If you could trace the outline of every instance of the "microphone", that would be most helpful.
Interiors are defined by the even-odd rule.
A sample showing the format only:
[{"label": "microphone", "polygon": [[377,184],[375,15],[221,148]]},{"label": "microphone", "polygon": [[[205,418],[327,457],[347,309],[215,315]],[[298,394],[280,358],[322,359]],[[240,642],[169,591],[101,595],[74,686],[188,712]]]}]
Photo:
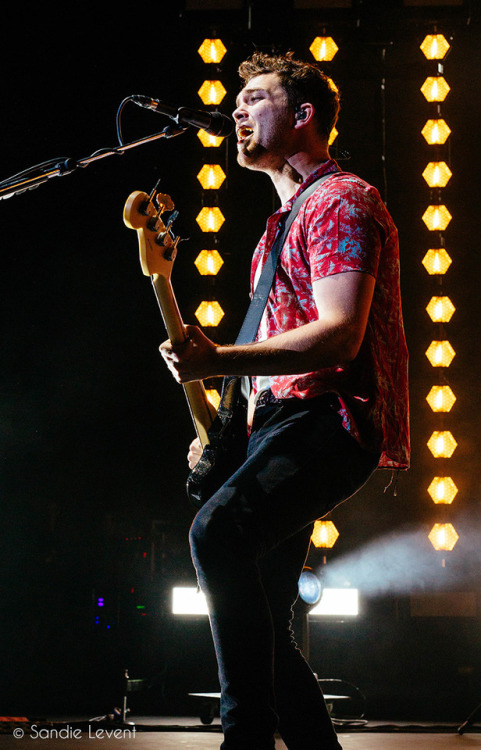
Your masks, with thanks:
[{"label": "microphone", "polygon": [[177,124],[184,125],[191,125],[199,129],[203,129],[208,133],[216,136],[227,137],[233,130],[233,121],[227,116],[218,112],[210,112],[183,107],[177,108],[167,105],[160,101],[143,95],[133,95],[129,98],[140,107],[146,108],[165,115],[174,120]]}]

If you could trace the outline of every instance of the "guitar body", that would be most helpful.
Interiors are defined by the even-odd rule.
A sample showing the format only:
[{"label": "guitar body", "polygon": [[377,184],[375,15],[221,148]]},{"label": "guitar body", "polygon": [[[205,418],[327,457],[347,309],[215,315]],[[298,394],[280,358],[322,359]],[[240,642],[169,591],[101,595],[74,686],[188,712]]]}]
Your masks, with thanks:
[{"label": "guitar body", "polygon": [[199,510],[205,503],[239,467],[244,461],[246,457],[248,436],[247,431],[247,403],[241,392],[241,379],[235,376],[224,377],[220,404],[215,418],[208,432],[209,443],[204,447],[201,458],[189,475],[186,484],[187,494],[193,506]]}]

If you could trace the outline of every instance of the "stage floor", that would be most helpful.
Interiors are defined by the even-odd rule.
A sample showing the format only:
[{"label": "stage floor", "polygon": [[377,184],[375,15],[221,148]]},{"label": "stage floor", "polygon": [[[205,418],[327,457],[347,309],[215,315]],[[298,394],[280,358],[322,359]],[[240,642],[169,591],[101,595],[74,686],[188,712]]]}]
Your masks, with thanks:
[{"label": "stage floor", "polygon": [[[24,750],[28,747],[36,749],[32,742],[36,739],[42,750],[59,750],[64,747],[73,750],[110,750],[126,748],[133,750],[171,750],[178,748],[197,750],[218,750],[222,739],[219,722],[216,718],[210,725],[202,725],[196,717],[131,717],[132,724],[127,727],[101,722],[87,722],[83,719],[58,718],[24,723],[18,721],[9,725],[4,723],[0,737],[0,748],[7,750]],[[469,727],[465,734],[459,736],[456,725],[443,725],[367,722],[365,726],[351,729],[345,727],[339,728],[339,739],[344,750],[407,750],[418,748],[425,750],[481,750],[481,727],[477,724],[473,727]],[[285,745],[279,738],[276,743],[276,750],[287,750]]]}]

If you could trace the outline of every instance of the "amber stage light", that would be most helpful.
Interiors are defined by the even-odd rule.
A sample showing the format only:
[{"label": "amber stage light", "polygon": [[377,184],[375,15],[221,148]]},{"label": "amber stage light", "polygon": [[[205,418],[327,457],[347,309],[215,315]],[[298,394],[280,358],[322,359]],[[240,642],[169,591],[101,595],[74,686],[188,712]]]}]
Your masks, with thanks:
[{"label": "amber stage light", "polygon": [[200,129],[197,134],[198,137],[204,147],[209,148],[217,148],[223,143],[224,137],[219,136],[215,136],[206,132],[204,129]]},{"label": "amber stage light", "polygon": [[434,431],[431,436],[427,444],[428,447],[432,454],[436,458],[450,458],[453,454],[457,446],[457,443],[454,437],[450,431]]},{"label": "amber stage light", "polygon": [[426,141],[430,145],[441,145],[445,143],[451,132],[451,130],[443,118],[439,118],[437,119],[429,119],[426,123],[421,132]]},{"label": "amber stage light", "polygon": [[434,478],[428,488],[428,492],[433,500],[434,504],[451,504],[458,491],[457,487],[451,477],[435,477]]},{"label": "amber stage light", "polygon": [[450,48],[450,46],[443,34],[437,33],[439,34],[431,34],[427,35],[420,46],[420,48],[427,59],[432,60],[440,60],[444,58]]},{"label": "amber stage light", "polygon": [[456,309],[448,296],[433,296],[427,306],[426,309],[430,317],[433,322],[443,322],[441,323],[449,322]]},{"label": "amber stage light", "polygon": [[218,251],[214,249],[210,250],[204,249],[199,254],[194,262],[200,274],[204,276],[205,275],[216,276],[224,262]]},{"label": "amber stage light", "polygon": [[218,325],[224,315],[224,312],[217,301],[202,301],[201,303],[195,312],[195,315],[201,326],[206,327],[214,327]]},{"label": "amber stage light", "polygon": [[421,88],[421,91],[428,102],[443,102],[447,96],[450,90],[450,86],[444,78],[443,76],[431,76],[427,77]]},{"label": "amber stage light", "polygon": [[220,80],[205,80],[198,92],[198,94],[204,105],[219,105],[222,101],[227,92]]},{"label": "amber stage light", "polygon": [[430,363],[434,367],[449,367],[455,355],[455,352],[449,341],[444,340],[442,341],[432,341],[425,353]]},{"label": "amber stage light", "polygon": [[315,547],[320,548],[332,548],[340,534],[332,521],[316,520],[315,522],[313,531],[311,536],[311,540]]},{"label": "amber stage light", "polygon": [[424,257],[422,262],[427,272],[431,275],[442,275],[446,273],[452,262],[452,259],[444,248],[438,248],[436,249],[429,249]]},{"label": "amber stage light", "polygon": [[226,178],[226,176],[222,168],[219,164],[204,164],[197,175],[197,178],[203,189],[219,189]]},{"label": "amber stage light", "polygon": [[428,537],[435,550],[440,551],[451,551],[457,542],[459,537],[452,524],[448,523],[442,524],[436,523],[433,527]]},{"label": "amber stage light", "polygon": [[218,232],[225,220],[222,213],[218,207],[203,207],[196,218],[197,223],[203,232]]},{"label": "amber stage light", "polygon": [[220,402],[220,395],[218,391],[214,388],[208,389],[206,387],[205,392],[207,397],[209,401],[214,407],[216,409],[218,409]]},{"label": "amber stage light", "polygon": [[438,162],[430,162],[423,171],[423,177],[428,185],[433,188],[438,187],[445,187],[449,181],[452,175],[452,173],[448,165],[443,161]]},{"label": "amber stage light", "polygon": [[443,385],[441,386],[432,386],[426,398],[427,401],[433,412],[442,412],[446,413],[450,411],[456,401],[456,397],[449,385]]},{"label": "amber stage light", "polygon": [[205,38],[198,50],[198,52],[204,63],[220,63],[227,51],[227,50],[221,39],[217,38]]},{"label": "amber stage light", "polygon": [[338,51],[338,47],[333,38],[324,36],[317,36],[312,43],[309,48],[313,56],[316,61],[331,61]]},{"label": "amber stage light", "polygon": [[422,218],[425,224],[430,231],[444,231],[450,223],[452,217],[446,206],[442,204],[438,204],[436,205],[430,205],[426,210]]}]

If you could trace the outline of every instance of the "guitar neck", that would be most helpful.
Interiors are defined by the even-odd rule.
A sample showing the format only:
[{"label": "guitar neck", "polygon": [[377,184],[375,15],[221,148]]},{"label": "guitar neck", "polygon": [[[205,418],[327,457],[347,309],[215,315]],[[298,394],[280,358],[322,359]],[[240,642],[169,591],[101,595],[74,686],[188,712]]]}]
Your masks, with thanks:
[{"label": "guitar neck", "polygon": [[[151,278],[155,294],[169,338],[174,345],[183,343],[186,339],[185,329],[175,297],[170,279],[155,273]],[[182,385],[183,386],[196,432],[203,447],[209,443],[208,430],[212,423],[215,415],[215,409],[208,401],[202,381],[194,381]]]}]

